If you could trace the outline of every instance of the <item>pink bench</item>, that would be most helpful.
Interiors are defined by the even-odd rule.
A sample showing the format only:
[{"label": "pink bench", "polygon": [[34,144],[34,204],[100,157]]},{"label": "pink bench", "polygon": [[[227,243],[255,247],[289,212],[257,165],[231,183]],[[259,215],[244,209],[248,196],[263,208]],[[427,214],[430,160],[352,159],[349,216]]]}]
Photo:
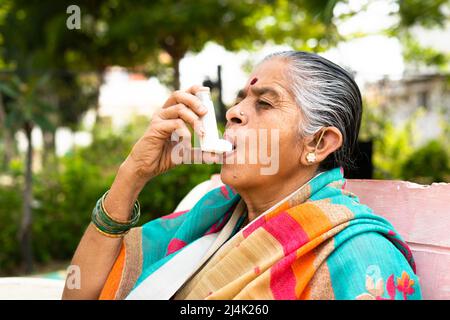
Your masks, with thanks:
[{"label": "pink bench", "polygon": [[[368,205],[378,214],[388,219],[411,247],[415,259],[424,299],[450,299],[450,184],[442,183],[435,183],[429,186],[400,181],[376,180],[365,180],[347,179],[346,189],[357,195],[362,203]],[[176,211],[189,209],[208,191],[221,185],[220,175],[213,175],[210,180],[197,185],[177,206]]]},{"label": "pink bench", "polygon": [[346,188],[358,196],[361,202],[369,206],[378,214],[388,219],[410,246],[414,256],[424,299],[450,299],[450,184],[442,183],[436,183],[426,186],[408,182],[379,180],[348,180]]}]

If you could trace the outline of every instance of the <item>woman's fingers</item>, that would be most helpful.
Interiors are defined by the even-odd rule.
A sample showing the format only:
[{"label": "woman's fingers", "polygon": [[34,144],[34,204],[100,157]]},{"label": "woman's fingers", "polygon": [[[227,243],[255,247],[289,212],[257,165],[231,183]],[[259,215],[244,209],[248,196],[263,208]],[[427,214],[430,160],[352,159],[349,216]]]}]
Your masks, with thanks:
[{"label": "woman's fingers", "polygon": [[186,163],[187,164],[198,164],[203,163],[208,164],[219,163],[223,163],[223,154],[219,154],[203,151],[199,148],[192,148],[191,141],[191,134],[183,119],[169,119],[159,122],[159,126],[165,131],[167,136],[170,134],[172,143],[171,153],[172,162],[176,164]]},{"label": "woman's fingers", "polygon": [[152,128],[156,134],[157,137],[164,141],[171,137],[174,131],[178,137],[183,137],[183,141],[187,140],[190,142],[191,135],[189,130],[183,120],[178,118],[179,119],[169,119],[161,121],[155,122]]},{"label": "woman's fingers", "polygon": [[191,141],[191,133],[186,125],[189,124],[199,136],[204,136],[204,129],[200,119],[207,111],[195,94],[206,87],[196,85],[191,87],[185,91],[175,91],[169,98],[158,113],[152,120],[152,124],[149,129],[153,132],[149,136],[158,139],[160,146],[167,145],[171,146],[164,153],[164,157],[173,164],[188,163],[205,163],[209,164],[216,163],[222,163],[223,159],[223,154],[218,154],[207,152],[203,152],[198,148],[192,148]]},{"label": "woman's fingers", "polygon": [[172,93],[172,94],[163,106],[163,109],[181,103],[185,105],[189,108],[193,110],[198,116],[202,116],[208,111],[202,104],[199,98],[194,95],[203,87],[199,86],[192,86],[186,91],[178,90]]},{"label": "woman's fingers", "polygon": [[185,91],[194,95],[198,92],[198,91],[207,89],[208,91],[209,89],[210,88],[203,86],[198,85],[194,85],[190,87]]},{"label": "woman's fingers", "polygon": [[179,104],[162,109],[159,114],[160,118],[163,120],[180,118],[190,125],[198,135],[202,136],[205,132],[201,121],[199,120],[199,116],[193,112],[193,111],[183,104],[179,103]]},{"label": "woman's fingers", "polygon": [[193,148],[191,144],[191,133],[183,120],[179,118],[177,119],[168,119],[155,122],[152,128],[154,137],[155,135],[161,142],[170,140],[170,148],[167,150],[166,157],[170,157],[170,162],[175,165],[183,163],[188,164],[204,164],[223,163],[223,154],[217,154],[208,152],[204,152],[199,148]]}]

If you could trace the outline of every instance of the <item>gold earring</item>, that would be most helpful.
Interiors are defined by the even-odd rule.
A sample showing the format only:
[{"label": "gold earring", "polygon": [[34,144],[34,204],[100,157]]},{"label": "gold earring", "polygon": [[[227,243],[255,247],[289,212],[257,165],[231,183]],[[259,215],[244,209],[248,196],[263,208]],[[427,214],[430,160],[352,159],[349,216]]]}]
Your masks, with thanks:
[{"label": "gold earring", "polygon": [[306,157],[307,161],[310,163],[314,163],[316,160],[316,156],[314,152],[309,152]]},{"label": "gold earring", "polygon": [[325,132],[325,130],[323,130],[315,147],[313,152],[309,152],[306,157],[307,161],[310,163],[314,163],[316,160],[316,156],[315,152],[319,144],[322,139]]}]

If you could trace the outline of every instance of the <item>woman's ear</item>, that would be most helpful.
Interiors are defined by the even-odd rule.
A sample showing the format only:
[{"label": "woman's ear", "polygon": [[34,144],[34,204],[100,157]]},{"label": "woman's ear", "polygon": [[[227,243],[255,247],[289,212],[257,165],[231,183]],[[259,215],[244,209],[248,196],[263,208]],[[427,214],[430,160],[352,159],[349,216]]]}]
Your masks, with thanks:
[{"label": "woman's ear", "polygon": [[337,150],[341,146],[343,142],[343,138],[341,132],[335,127],[325,127],[321,130],[320,130],[315,134],[304,138],[304,147],[302,152],[300,161],[302,165],[309,166],[318,164],[327,158],[327,156]]}]

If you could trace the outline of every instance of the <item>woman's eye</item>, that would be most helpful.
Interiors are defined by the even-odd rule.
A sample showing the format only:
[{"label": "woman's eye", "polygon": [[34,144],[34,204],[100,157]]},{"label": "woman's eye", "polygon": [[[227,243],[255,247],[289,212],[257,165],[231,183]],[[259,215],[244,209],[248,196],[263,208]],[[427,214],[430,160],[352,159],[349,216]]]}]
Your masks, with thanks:
[{"label": "woman's eye", "polygon": [[258,106],[262,108],[271,108],[272,106],[271,104],[267,102],[262,100],[258,100],[257,103]]}]

